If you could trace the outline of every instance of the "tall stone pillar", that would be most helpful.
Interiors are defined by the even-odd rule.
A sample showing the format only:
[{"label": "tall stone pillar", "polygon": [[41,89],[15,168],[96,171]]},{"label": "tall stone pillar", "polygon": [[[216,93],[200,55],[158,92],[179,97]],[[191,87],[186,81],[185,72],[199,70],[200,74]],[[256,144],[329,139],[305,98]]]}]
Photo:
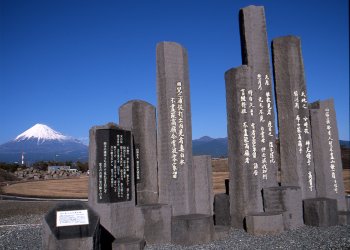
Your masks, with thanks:
[{"label": "tall stone pillar", "polygon": [[124,127],[128,127],[132,128],[134,143],[135,167],[136,197],[137,205],[158,203],[158,186],[157,163],[157,150],[156,146],[157,142],[156,129],[156,110],[154,106],[144,101],[138,100],[133,100],[126,103],[119,108],[119,124]]},{"label": "tall stone pillar", "polygon": [[276,94],[278,118],[280,145],[281,175],[281,186],[301,186],[302,199],[312,198],[316,198],[315,177],[315,173],[313,156],[314,152],[312,142],[307,93],[304,75],[304,69],[302,56],[300,38],[293,36],[285,36],[273,40],[272,45],[274,71],[275,89]]},{"label": "tall stone pillar", "polygon": [[252,83],[251,87],[252,93],[252,106],[247,107],[247,112],[255,112],[251,114],[254,119],[257,137],[257,153],[260,160],[258,166],[260,172],[259,177],[262,183],[262,187],[272,187],[277,185],[277,177],[278,165],[276,157],[276,148],[274,108],[274,100],[272,90],[272,86],[270,70],[270,60],[268,46],[264,8],[260,6],[248,6],[240,10],[239,16],[242,57],[242,63],[251,67],[251,79]]},{"label": "tall stone pillar", "polygon": [[157,74],[158,118],[157,148],[159,185],[159,202],[172,205],[173,215],[184,215],[194,212],[194,193],[192,163],[192,139],[191,116],[190,93],[187,51],[180,45],[173,42],[162,42],[157,44],[156,54],[157,66]]},{"label": "tall stone pillar", "polygon": [[333,99],[327,99],[329,100],[319,101],[310,104],[310,115],[312,131],[312,137],[314,152],[314,160],[315,164],[317,197],[329,198],[337,200],[337,206],[339,211],[346,211],[347,209],[345,198],[344,184],[343,181],[343,170],[341,158],[339,139],[334,103]]},{"label": "tall stone pillar", "polygon": [[236,228],[243,228],[245,216],[249,213],[256,213],[263,212],[262,193],[262,170],[258,168],[259,162],[257,147],[258,133],[258,128],[256,125],[255,120],[246,107],[250,104],[249,97],[252,86],[252,69],[248,66],[244,65],[238,68],[231,69],[225,73],[226,89],[227,114],[228,134],[228,161],[230,176],[230,203],[231,225]]}]

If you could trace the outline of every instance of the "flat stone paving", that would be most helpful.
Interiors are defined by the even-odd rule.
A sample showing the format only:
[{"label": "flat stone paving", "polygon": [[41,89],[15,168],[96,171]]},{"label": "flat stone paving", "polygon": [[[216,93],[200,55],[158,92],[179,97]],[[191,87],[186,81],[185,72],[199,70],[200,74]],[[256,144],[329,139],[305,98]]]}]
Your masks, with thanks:
[{"label": "flat stone paving", "polygon": [[[335,226],[327,228],[321,228],[305,226],[295,230],[287,231],[279,235],[273,236],[254,236],[250,235],[243,230],[231,229],[228,236],[222,240],[214,241],[208,244],[185,247],[177,246],[169,244],[146,246],[146,249],[202,249],[350,249],[350,226]],[[43,216],[49,208],[53,206],[56,202],[30,202],[8,201],[0,201],[0,250],[21,249],[41,249],[41,224]]]}]

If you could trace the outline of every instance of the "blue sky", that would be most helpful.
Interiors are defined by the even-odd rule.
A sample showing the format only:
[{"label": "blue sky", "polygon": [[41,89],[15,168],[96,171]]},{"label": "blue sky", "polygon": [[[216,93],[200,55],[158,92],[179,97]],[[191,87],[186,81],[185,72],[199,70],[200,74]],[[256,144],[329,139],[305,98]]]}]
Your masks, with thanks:
[{"label": "blue sky", "polygon": [[4,143],[37,123],[43,123],[65,134],[79,138],[87,138],[89,129],[93,126],[118,121],[117,111],[120,105],[132,99],[141,99],[156,105],[156,76],[155,53],[156,44],[161,41],[175,41],[181,43],[188,50],[191,91],[193,139],[206,135],[213,137],[227,137],[224,71],[241,65],[238,13],[239,9],[252,4],[265,6],[269,41],[278,36],[295,35],[301,37],[309,102],[334,97],[340,138],[349,141],[349,17],[347,0],[278,0],[260,1],[226,0],[190,1],[186,0],[140,1],[54,1],[0,0],[0,143]]}]

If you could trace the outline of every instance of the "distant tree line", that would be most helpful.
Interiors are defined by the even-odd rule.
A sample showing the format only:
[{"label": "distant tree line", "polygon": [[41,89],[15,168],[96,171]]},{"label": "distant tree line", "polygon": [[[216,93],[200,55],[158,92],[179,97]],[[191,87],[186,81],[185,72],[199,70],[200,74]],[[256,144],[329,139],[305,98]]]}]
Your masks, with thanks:
[{"label": "distant tree line", "polygon": [[[78,162],[67,161],[63,162],[57,161],[39,161],[34,163],[29,166],[39,170],[45,170],[45,172],[48,168],[48,166],[70,166],[77,169],[79,171],[86,172],[88,169],[88,162],[84,162],[76,161]],[[14,172],[19,168],[24,168],[28,167],[17,163],[10,163],[0,162],[0,169],[2,169],[10,172]]]}]

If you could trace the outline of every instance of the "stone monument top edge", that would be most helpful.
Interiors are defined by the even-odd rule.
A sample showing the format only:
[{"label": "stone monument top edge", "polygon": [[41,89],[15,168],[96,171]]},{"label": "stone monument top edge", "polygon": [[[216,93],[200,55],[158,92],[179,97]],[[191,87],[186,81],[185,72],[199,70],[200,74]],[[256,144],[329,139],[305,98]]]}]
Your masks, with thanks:
[{"label": "stone monument top edge", "polygon": [[284,35],[286,36],[282,36],[274,38],[271,43],[272,43],[272,45],[280,43],[283,43],[287,41],[290,43],[292,42],[295,43],[299,43],[301,42],[301,38],[299,36],[293,35]]},{"label": "stone monument top edge", "polygon": [[133,99],[131,100],[130,100],[122,104],[119,108],[119,109],[124,106],[135,103],[139,103],[143,104],[147,106],[151,106],[154,107],[154,105],[146,101],[139,99]]},{"label": "stone monument top edge", "polygon": [[248,65],[239,65],[241,66],[231,68],[225,72],[225,78],[231,74],[235,74],[238,71],[246,71],[251,70],[252,67]]},{"label": "stone monument top edge", "polygon": [[89,130],[91,131],[95,130],[110,129],[120,129],[124,130],[131,131],[131,128],[121,126],[115,123],[111,122],[108,123],[104,125],[100,125],[94,126]]}]

